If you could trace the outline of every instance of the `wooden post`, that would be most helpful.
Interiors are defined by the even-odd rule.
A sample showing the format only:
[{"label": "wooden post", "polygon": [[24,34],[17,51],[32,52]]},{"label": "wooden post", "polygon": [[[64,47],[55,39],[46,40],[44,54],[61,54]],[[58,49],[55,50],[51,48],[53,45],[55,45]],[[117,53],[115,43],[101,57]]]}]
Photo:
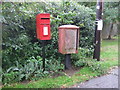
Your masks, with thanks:
[{"label": "wooden post", "polygon": [[97,0],[97,4],[96,9],[97,7],[96,15],[96,19],[95,32],[94,46],[94,52],[93,59],[98,59],[96,60],[100,61],[100,49],[101,39],[100,35],[101,37],[101,30],[98,30],[98,21],[101,20],[102,20],[102,16],[103,12],[102,14],[103,8],[103,0]]}]

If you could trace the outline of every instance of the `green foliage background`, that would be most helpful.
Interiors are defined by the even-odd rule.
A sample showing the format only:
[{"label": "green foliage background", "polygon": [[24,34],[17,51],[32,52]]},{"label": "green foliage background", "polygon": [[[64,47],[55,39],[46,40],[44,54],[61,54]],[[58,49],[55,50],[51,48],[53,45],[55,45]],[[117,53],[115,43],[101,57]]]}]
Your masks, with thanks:
[{"label": "green foliage background", "polygon": [[90,48],[92,44],[94,28],[94,21],[93,23],[95,16],[94,18],[95,13],[90,8],[80,5],[79,5],[76,3],[67,2],[61,3],[58,4],[53,2],[54,3],[44,3],[40,2],[42,3],[3,3],[2,10],[3,10],[2,14],[3,30],[3,68],[7,68],[15,64],[15,61],[17,61],[22,64],[24,63],[26,59],[33,56],[35,57],[40,55],[40,57],[42,53],[41,49],[42,49],[41,45],[41,41],[37,40],[36,37],[35,17],[37,13],[50,13],[51,15],[51,25],[52,39],[48,41],[46,41],[47,45],[46,46],[46,58],[48,59],[51,57],[56,59],[57,60],[63,60],[61,59],[63,55],[59,54],[57,50],[58,48],[58,27],[61,25],[67,24],[71,24],[79,26],[81,28],[80,31],[80,45],[81,47]]},{"label": "green foliage background", "polygon": [[[3,40],[2,45],[2,52],[3,56],[2,58],[3,78],[3,83],[10,83],[11,80],[19,81],[31,79],[31,77],[44,77],[46,74],[56,72],[64,69],[64,55],[60,54],[58,51],[58,27],[61,25],[69,24],[76,25],[81,28],[80,29],[80,46],[82,49],[78,51],[83,55],[80,56],[87,57],[91,57],[93,53],[94,28],[95,16],[95,12],[93,8],[94,3],[91,4],[87,6],[87,3],[79,3],[72,1],[69,1],[65,2],[49,2],[29,3],[20,3],[14,2],[16,3],[8,2],[3,2],[2,5],[2,10],[1,21],[3,26],[2,27],[2,36]],[[50,20],[51,18],[51,29],[52,39],[47,41],[46,42],[45,50],[47,51],[45,53],[46,57],[46,72],[43,73],[42,64],[42,50],[41,41],[36,38],[36,24],[35,26],[36,20],[36,15],[39,13],[50,13],[51,15]],[[74,58],[73,59],[73,63],[75,63]]]}]

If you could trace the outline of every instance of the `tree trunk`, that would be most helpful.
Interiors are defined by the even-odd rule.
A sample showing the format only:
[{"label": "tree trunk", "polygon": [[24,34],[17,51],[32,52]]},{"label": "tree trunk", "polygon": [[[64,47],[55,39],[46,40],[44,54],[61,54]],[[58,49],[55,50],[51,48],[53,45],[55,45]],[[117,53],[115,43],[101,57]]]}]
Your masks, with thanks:
[{"label": "tree trunk", "polygon": [[112,33],[113,27],[113,23],[110,23],[110,29],[109,34],[107,39],[110,40],[112,39]]},{"label": "tree trunk", "polygon": [[108,40],[111,40],[112,39],[110,34],[108,37]]},{"label": "tree trunk", "polygon": [[118,35],[119,32],[120,34],[119,30],[119,26],[120,26],[119,22],[115,22],[113,23],[104,23],[104,26],[102,32],[102,39],[106,39],[111,40],[113,36]]}]

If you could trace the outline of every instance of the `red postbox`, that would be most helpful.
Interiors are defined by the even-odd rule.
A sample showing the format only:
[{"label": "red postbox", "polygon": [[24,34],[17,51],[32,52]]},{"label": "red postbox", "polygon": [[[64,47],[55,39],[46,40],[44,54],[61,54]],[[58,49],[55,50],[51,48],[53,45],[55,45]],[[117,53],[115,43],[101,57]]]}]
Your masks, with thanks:
[{"label": "red postbox", "polygon": [[41,40],[50,40],[51,38],[50,25],[50,14],[48,13],[40,13],[42,14],[37,14],[36,19],[36,27],[37,31],[36,29],[37,34],[37,38]]},{"label": "red postbox", "polygon": [[67,54],[76,53],[78,52],[79,42],[79,27],[78,27],[74,25],[63,25],[59,27],[59,41],[58,39],[59,52],[63,54]]}]

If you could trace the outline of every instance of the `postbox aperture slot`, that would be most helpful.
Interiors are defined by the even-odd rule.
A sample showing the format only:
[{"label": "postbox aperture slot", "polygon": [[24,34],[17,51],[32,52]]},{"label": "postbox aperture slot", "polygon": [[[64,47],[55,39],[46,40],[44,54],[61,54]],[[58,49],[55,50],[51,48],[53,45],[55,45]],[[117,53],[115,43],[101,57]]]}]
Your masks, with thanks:
[{"label": "postbox aperture slot", "polygon": [[40,18],[43,19],[51,19],[49,18]]}]

